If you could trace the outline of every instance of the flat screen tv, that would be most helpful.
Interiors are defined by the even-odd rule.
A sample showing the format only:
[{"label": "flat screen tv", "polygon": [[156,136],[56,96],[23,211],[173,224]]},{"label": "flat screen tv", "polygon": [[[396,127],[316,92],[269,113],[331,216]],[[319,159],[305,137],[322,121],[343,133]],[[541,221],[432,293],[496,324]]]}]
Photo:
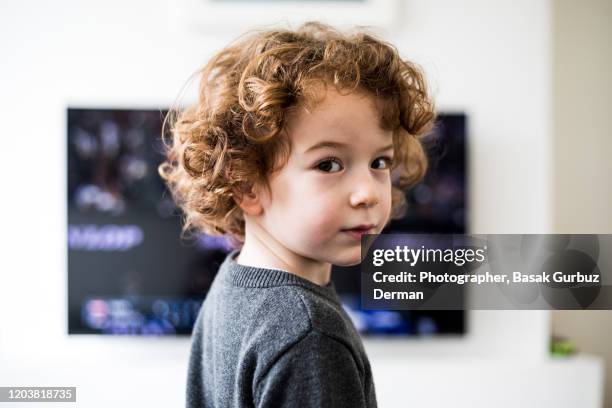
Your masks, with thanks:
[{"label": "flat screen tv", "polygon": [[[97,109],[67,108],[68,282],[68,332],[74,334],[189,335],[200,307],[220,265],[231,248],[226,238],[201,234],[191,241],[181,240],[180,214],[157,171],[162,159],[161,128],[167,109]],[[392,221],[383,232],[463,233],[466,228],[466,119],[465,114],[439,114],[436,129],[426,140],[430,168],[424,180],[406,194],[409,208],[404,219]],[[334,266],[332,277],[345,308],[362,335],[402,336],[459,335],[465,333],[465,315],[463,311],[367,311],[360,307],[360,276],[358,267],[342,268]]]}]

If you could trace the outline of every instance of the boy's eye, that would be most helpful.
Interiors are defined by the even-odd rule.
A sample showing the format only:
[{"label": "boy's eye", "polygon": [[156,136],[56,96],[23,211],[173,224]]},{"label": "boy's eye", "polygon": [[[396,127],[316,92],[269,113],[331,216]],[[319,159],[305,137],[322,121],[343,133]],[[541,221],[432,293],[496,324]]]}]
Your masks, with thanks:
[{"label": "boy's eye", "polygon": [[[330,157],[320,162],[316,165],[316,168],[321,171],[329,173],[334,173],[340,171],[342,167],[338,159],[334,157]],[[374,163],[384,163],[379,167],[373,166],[377,169],[390,169],[393,162],[393,158],[385,156],[384,157],[380,157],[375,160]]]},{"label": "boy's eye", "polygon": [[386,157],[380,157],[375,160],[374,163],[379,162],[382,160],[384,164],[383,165],[383,166],[386,165],[386,167],[378,168],[381,169],[390,169],[391,166],[393,162],[393,159],[390,157],[384,156]]},{"label": "boy's eye", "polygon": [[[340,170],[341,166],[336,158],[328,158],[323,161],[319,162],[316,166],[317,169],[322,171],[325,172],[330,172],[332,173]],[[335,170],[337,171],[332,171]]]}]

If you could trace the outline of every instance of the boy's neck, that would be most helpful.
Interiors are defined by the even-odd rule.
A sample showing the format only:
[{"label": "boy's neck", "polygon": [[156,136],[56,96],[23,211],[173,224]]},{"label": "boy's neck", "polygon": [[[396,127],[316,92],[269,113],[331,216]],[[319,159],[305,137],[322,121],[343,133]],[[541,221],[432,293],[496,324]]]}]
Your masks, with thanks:
[{"label": "boy's neck", "polygon": [[304,257],[295,253],[283,246],[278,241],[271,239],[263,240],[255,234],[246,233],[245,241],[236,260],[241,265],[280,270],[297,275],[320,286],[325,286],[330,282],[331,276],[331,264],[327,262],[323,262]]}]

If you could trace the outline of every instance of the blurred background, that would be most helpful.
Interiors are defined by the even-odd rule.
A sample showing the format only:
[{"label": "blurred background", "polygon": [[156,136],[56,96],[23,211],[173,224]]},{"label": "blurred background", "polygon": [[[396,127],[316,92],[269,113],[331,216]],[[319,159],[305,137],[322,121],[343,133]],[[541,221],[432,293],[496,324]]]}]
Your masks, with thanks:
[{"label": "blurred background", "polygon": [[[64,0],[53,3],[4,1],[0,6],[0,90],[5,143],[0,168],[5,180],[0,208],[5,215],[0,241],[0,386],[77,386],[77,406],[89,407],[113,405],[183,406],[190,326],[219,260],[227,249],[222,241],[203,238],[190,247],[178,242],[178,220],[153,169],[159,157],[154,139],[163,114],[178,98],[186,104],[195,101],[197,78],[185,88],[188,79],[215,52],[249,28],[317,19],[345,28],[358,24],[373,25],[373,31],[397,46],[402,56],[423,66],[444,124],[431,155],[441,158],[426,181],[408,195],[415,210],[393,226],[394,231],[498,233],[612,233],[612,78],[612,0],[430,1],[420,0],[270,1],[192,0],[86,3]],[[380,407],[447,406],[612,407],[612,311],[470,311],[441,314],[367,316],[350,300],[355,291],[350,271],[333,272],[361,331],[372,364]]]}]

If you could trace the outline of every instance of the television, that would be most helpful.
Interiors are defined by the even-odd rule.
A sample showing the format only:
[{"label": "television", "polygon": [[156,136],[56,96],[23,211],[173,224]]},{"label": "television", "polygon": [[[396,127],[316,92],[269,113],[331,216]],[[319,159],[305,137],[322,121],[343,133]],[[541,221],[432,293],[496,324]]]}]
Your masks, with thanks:
[{"label": "television", "polygon": [[[225,237],[200,234],[190,241],[181,240],[181,215],[156,169],[163,160],[161,129],[167,109],[113,109],[68,107],[67,112],[68,334],[190,335],[200,307],[220,265],[231,248]],[[426,142],[430,168],[424,180],[407,193],[408,211],[404,219],[392,221],[383,232],[426,232],[465,233],[466,217],[466,153],[465,148],[466,116],[459,114],[439,114],[437,127]],[[332,277],[345,309],[362,335],[406,336],[464,334],[464,311],[367,311],[360,307],[360,275],[358,269],[333,266]]]}]

